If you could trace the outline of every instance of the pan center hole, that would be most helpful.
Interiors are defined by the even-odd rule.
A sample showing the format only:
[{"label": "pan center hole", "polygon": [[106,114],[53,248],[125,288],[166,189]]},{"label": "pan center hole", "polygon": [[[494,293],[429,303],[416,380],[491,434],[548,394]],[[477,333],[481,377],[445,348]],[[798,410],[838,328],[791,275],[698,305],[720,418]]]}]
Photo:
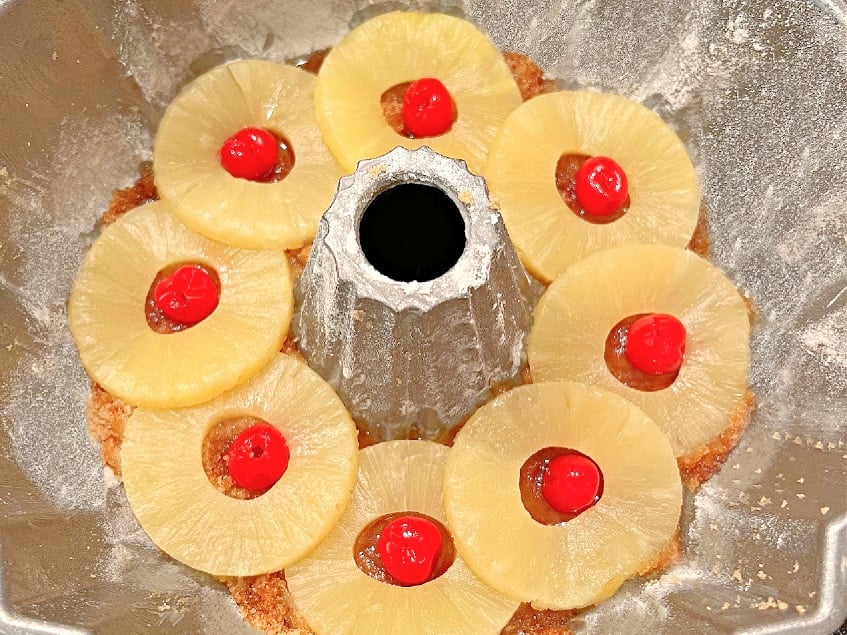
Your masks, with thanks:
[{"label": "pan center hole", "polygon": [[400,282],[425,282],[439,277],[446,273],[457,263],[466,246],[465,221],[457,205],[449,195],[437,187],[415,183],[406,183],[394,186],[377,195],[364,212],[359,224],[359,243],[368,262],[383,275]]}]

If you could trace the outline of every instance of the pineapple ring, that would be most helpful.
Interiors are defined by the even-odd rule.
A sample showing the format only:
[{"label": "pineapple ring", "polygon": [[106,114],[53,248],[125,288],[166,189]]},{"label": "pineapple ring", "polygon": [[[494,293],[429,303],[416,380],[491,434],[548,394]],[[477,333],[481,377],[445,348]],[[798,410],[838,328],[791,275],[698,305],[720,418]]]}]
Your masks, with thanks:
[{"label": "pineapple ring", "polygon": [[[337,159],[346,170],[353,171],[359,160],[381,156],[398,145],[413,150],[426,145],[444,156],[465,160],[472,172],[479,174],[484,166],[487,153],[499,127],[509,113],[522,102],[518,87],[500,52],[483,33],[465,20],[438,13],[391,12],[368,20],[345,36],[328,54],[318,75],[315,97],[318,121],[325,140]],[[426,77],[436,77],[447,87],[456,105],[458,116],[450,131],[440,136],[409,140],[397,134],[386,122],[380,101],[381,95],[392,86]]]},{"label": "pineapple ring", "polygon": [[[249,378],[271,359],[286,338],[293,310],[293,291],[285,252],[241,250],[212,241],[190,231],[172,213],[165,202],[153,202],[131,211],[106,228],[90,249],[76,278],[69,300],[69,322],[83,365],[91,377],[110,393],[134,405],[155,408],[183,407],[207,401]],[[179,262],[195,262],[215,269],[220,277],[221,293],[218,306],[207,318],[186,330],[170,334],[157,334],[146,324],[145,303],[148,290],[159,270]]]},{"label": "pineapple ring", "polygon": [[[314,114],[314,76],[295,67],[260,60],[243,60],[216,67],[188,84],[169,105],[162,119],[155,139],[153,160],[156,185],[162,199],[169,201],[180,218],[193,230],[219,241],[239,247],[261,249],[273,248],[288,249],[300,247],[313,239],[321,216],[333,198],[342,171],[322,140]],[[256,182],[231,176],[221,165],[218,151],[227,138],[245,127],[259,127],[284,135],[291,143],[295,156],[294,168],[283,180],[273,183]]]},{"label": "pineapple ring", "polygon": [[[457,550],[480,579],[510,597],[532,603],[534,608],[563,610],[591,605],[611,596],[624,581],[653,565],[678,529],[683,490],[671,447],[659,428],[639,409],[618,396],[597,388],[570,382],[531,384],[511,390],[479,409],[459,432],[446,466],[444,502]],[[565,524],[547,526],[534,520],[524,506],[519,487],[519,472],[525,460],[541,448],[558,446],[576,450],[590,456],[601,468],[605,484],[602,496],[596,504]]]},{"label": "pineapple ring", "polygon": [[360,452],[360,467],[358,479],[351,503],[330,535],[308,557],[286,569],[286,577],[294,602],[312,629],[321,634],[367,633],[373,635],[405,633],[414,625],[420,635],[475,635],[500,632],[520,604],[504,597],[478,581],[458,556],[442,576],[418,586],[402,587],[380,582],[361,571],[353,560],[354,542],[362,529],[375,519],[392,512],[405,511],[421,512],[447,525],[442,503],[442,479],[449,449],[442,445],[427,441],[390,441],[366,448]]},{"label": "pineapple ring", "polygon": [[[547,289],[536,308],[535,321],[528,342],[528,357],[533,377],[540,381],[571,380],[599,386],[621,395],[645,411],[667,435],[677,457],[682,457],[717,438],[728,425],[748,387],[749,349],[749,319],[746,304],[735,287],[720,270],[690,251],[661,245],[620,246],[599,252],[573,265]],[[684,362],[674,383],[666,389],[646,392],[627,387],[611,374],[604,360],[605,341],[612,327],[627,316],[651,312],[668,313],[680,319],[687,332]]]},{"label": "pineapple ring", "polygon": [[[700,201],[698,180],[685,148],[673,130],[654,113],[636,102],[620,96],[584,91],[562,91],[537,97],[523,104],[507,118],[492,146],[484,174],[512,239],[525,265],[534,276],[547,283],[559,276],[569,265],[600,249],[626,243],[660,243],[683,247],[690,241],[698,220]],[[555,182],[556,164],[563,153],[609,156],[622,166],[627,176],[631,203],[624,217],[607,224],[593,224],[580,219],[562,199]]]},{"label": "pineapple ring", "polygon": [[[292,357],[277,353],[271,364],[244,385],[202,406],[178,410],[156,410],[136,409],[127,424],[121,453],[123,477],[128,500],[140,524],[157,546],[176,559],[196,569],[219,576],[248,576],[279,570],[308,553],[333,528],[351,496],[355,481],[358,448],[356,427],[337,395],[316,373]],[[211,484],[202,465],[201,448],[208,431],[222,419],[245,414],[260,417],[278,428],[285,438],[292,455],[286,472],[264,495],[251,500],[240,500],[226,496]]]}]

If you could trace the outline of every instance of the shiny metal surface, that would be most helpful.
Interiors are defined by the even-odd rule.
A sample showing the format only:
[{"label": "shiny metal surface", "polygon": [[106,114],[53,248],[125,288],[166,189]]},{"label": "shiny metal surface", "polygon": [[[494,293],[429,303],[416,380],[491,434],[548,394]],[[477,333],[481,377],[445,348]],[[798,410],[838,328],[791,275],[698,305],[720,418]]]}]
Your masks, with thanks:
[{"label": "shiny metal surface", "polygon": [[[426,440],[440,439],[492,396],[491,389],[499,384],[521,384],[520,373],[526,362],[526,342],[537,296],[507,234],[500,214],[491,207],[484,179],[469,172],[464,161],[447,158],[426,147],[411,151],[399,146],[381,157],[360,161],[354,174],[341,178],[337,193],[321,222],[305,268],[295,288],[297,311],[291,328],[309,365],[331,384],[355,418],[379,440],[409,439],[413,428]],[[382,274],[368,261],[357,229],[369,205],[382,193],[405,182],[431,186],[447,195],[461,217],[466,241],[461,254],[448,271],[433,280],[402,282]]]},{"label": "shiny metal surface", "polygon": [[[609,601],[578,618],[580,633],[832,633],[847,612],[847,446],[847,153],[847,13],[841,0],[726,0],[720,3],[695,0],[519,0],[515,2],[455,1],[436,7],[465,14],[487,30],[500,46],[529,53],[567,87],[595,88],[629,95],[656,110],[680,131],[698,169],[711,218],[715,260],[754,300],[758,316],[753,345],[752,380],[760,401],[752,426],[719,475],[685,504],[683,560],[660,578],[629,583]],[[163,107],[182,83],[219,62],[245,55],[285,60],[331,44],[372,9],[366,0],[259,0],[249,3],[202,0],[7,0],[0,2],[0,513],[0,632],[251,633],[219,585],[162,557],[142,534],[128,510],[121,488],[105,471],[85,428],[86,383],[65,324],[65,299],[78,264],[113,188],[132,182],[138,162],[149,157],[153,132]]]}]

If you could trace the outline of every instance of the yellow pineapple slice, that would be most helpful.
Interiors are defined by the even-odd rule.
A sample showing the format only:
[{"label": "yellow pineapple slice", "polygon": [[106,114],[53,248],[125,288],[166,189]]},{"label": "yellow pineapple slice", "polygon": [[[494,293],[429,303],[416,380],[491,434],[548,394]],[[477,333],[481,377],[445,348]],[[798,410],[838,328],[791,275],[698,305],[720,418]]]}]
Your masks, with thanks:
[{"label": "yellow pineapple slice", "polygon": [[[242,60],[214,68],[185,87],[169,105],[159,126],[154,145],[154,167],[155,181],[162,199],[170,202],[178,215],[193,230],[225,243],[246,248],[297,248],[311,241],[316,232],[319,219],[332,200],[341,171],[322,139],[315,119],[313,99],[315,76],[295,67],[260,60]],[[291,145],[295,158],[292,170],[279,182],[259,182],[235,177],[222,167],[219,154],[223,142],[243,128],[261,128],[283,136]]]},{"label": "yellow pineapple slice", "polygon": [[[209,240],[189,230],[170,211],[166,203],[156,202],[134,209],[106,228],[87,254],[71,291],[69,302],[69,323],[83,364],[90,376],[110,393],[134,405],[156,408],[183,407],[208,400],[252,376],[278,351],[287,334],[293,310],[293,294],[285,252],[242,250]],[[165,334],[154,332],[148,324],[145,307],[148,291],[158,273],[173,264],[193,262],[216,270],[222,287],[217,307],[206,319],[183,331]]]},{"label": "yellow pineapple slice", "polygon": [[[141,525],[156,545],[171,556],[193,568],[221,576],[248,576],[279,570],[305,555],[331,530],[346,506],[353,491],[358,457],[357,433],[354,423],[331,387],[305,365],[289,356],[277,353],[271,363],[247,383],[202,406],[176,410],[136,409],[126,427],[121,455],[124,484],[129,502]],[[240,500],[221,493],[210,483],[202,464],[201,449],[207,433],[217,422],[242,415],[258,417],[279,429],[291,451],[287,471],[265,494],[251,500]]]},{"label": "yellow pineapple slice", "polygon": [[341,635],[349,633],[367,633],[371,635],[390,635],[413,632],[419,635],[471,635],[499,633],[518,607],[518,602],[506,598],[479,582],[458,556],[442,576],[417,586],[402,587],[378,581],[360,570],[353,559],[355,541],[362,529],[379,517],[396,512],[418,512],[446,524],[442,503],[442,484],[444,467],[449,451],[447,447],[429,441],[391,441],[369,447],[360,452],[358,481],[350,505],[333,531],[309,556],[285,570],[288,584],[296,606],[314,631],[321,635]]},{"label": "yellow pineapple slice", "polygon": [[[479,174],[484,166],[489,147],[500,125],[509,113],[522,102],[519,90],[501,54],[485,35],[468,22],[448,15],[407,12],[393,12],[370,19],[352,31],[329,52],[319,72],[315,96],[318,122],[326,142],[342,166],[352,172],[359,160],[381,156],[398,145],[412,150],[427,145],[442,155],[465,160],[470,170]],[[436,78],[446,86],[456,106],[457,117],[450,131],[440,136],[410,139],[398,134],[386,123],[381,104],[381,94],[394,86],[426,77]]]},{"label": "yellow pineapple slice", "polygon": [[[748,386],[749,348],[749,321],[746,304],[731,281],[718,268],[688,250],[660,245],[619,246],[599,252],[573,265],[547,289],[536,309],[535,322],[528,341],[528,357],[534,379],[541,381],[568,380],[590,383],[618,393],[645,411],[667,435],[677,457],[682,457],[715,439],[727,427]],[[667,388],[651,392],[630,388],[612,375],[604,359],[605,342],[612,328],[626,317],[646,313],[666,313],[677,317],[687,331],[684,360],[675,381]]]},{"label": "yellow pineapple slice", "polygon": [[[684,247],[692,237],[699,213],[700,192],[697,178],[684,146],[672,129],[653,112],[635,102],[620,96],[584,91],[563,91],[539,96],[523,104],[507,118],[492,146],[484,173],[493,197],[497,200],[511,238],[530,272],[545,283],[553,280],[572,263],[597,250],[625,243],[660,243]],[[556,183],[557,164],[563,154],[610,157],[622,167],[628,179],[630,204],[623,217],[606,224],[596,224],[583,220],[564,203]]]},{"label": "yellow pineapple slice", "polygon": [[[626,580],[654,564],[677,530],[682,502],[682,488],[673,453],[661,430],[640,410],[623,399],[602,389],[566,382],[528,384],[501,395],[478,410],[458,434],[448,459],[444,482],[444,503],[459,554],[482,581],[509,596],[530,603],[537,609],[568,609],[588,606],[609,597]],[[544,448],[564,448],[588,455],[602,471],[603,489],[598,502],[567,522],[549,525],[534,520],[522,501],[519,476],[522,466],[533,455]]]}]

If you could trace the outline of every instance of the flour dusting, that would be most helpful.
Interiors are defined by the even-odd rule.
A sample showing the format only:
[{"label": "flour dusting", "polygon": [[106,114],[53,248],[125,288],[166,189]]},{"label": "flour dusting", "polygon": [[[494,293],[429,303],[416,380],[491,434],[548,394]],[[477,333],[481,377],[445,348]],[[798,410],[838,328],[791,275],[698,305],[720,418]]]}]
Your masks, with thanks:
[{"label": "flour dusting", "polygon": [[[843,404],[847,388],[847,172],[842,151],[847,139],[847,47],[844,38],[845,15],[834,13],[837,3],[748,0],[714,3],[691,0],[601,0],[509,3],[469,0],[458,10],[477,22],[502,47],[528,53],[565,87],[604,90],[628,95],[656,111],[678,131],[694,159],[711,222],[715,261],[751,297],[756,310],[751,377],[760,404],[752,426],[719,474],[685,504],[682,529],[687,547],[679,564],[654,579],[629,581],[615,597],[577,618],[579,632],[645,634],[732,630],[738,624],[780,623],[790,617],[820,620],[819,589],[841,589],[819,569],[827,527],[845,513],[844,489],[847,452]],[[102,549],[98,554],[96,575],[126,595],[106,598],[111,610],[152,614],[151,623],[176,632],[250,632],[220,586],[161,556],[137,524],[116,481],[104,473],[97,448],[88,437],[84,415],[89,388],[67,328],[66,299],[83,254],[97,234],[97,223],[113,189],[130,184],[141,160],[150,158],[154,119],[184,83],[217,63],[243,56],[285,60],[335,43],[354,21],[395,4],[374,4],[368,0],[194,1],[194,14],[181,13],[165,2],[117,0],[109,34],[123,76],[101,78],[116,85],[129,76],[140,102],[65,118],[48,157],[32,156],[26,170],[0,165],[0,207],[8,202],[10,228],[0,227],[0,299],[11,299],[9,336],[0,345],[15,367],[0,383],[10,398],[0,408],[14,461],[56,510],[103,515]],[[413,6],[436,6],[421,0]]]}]

